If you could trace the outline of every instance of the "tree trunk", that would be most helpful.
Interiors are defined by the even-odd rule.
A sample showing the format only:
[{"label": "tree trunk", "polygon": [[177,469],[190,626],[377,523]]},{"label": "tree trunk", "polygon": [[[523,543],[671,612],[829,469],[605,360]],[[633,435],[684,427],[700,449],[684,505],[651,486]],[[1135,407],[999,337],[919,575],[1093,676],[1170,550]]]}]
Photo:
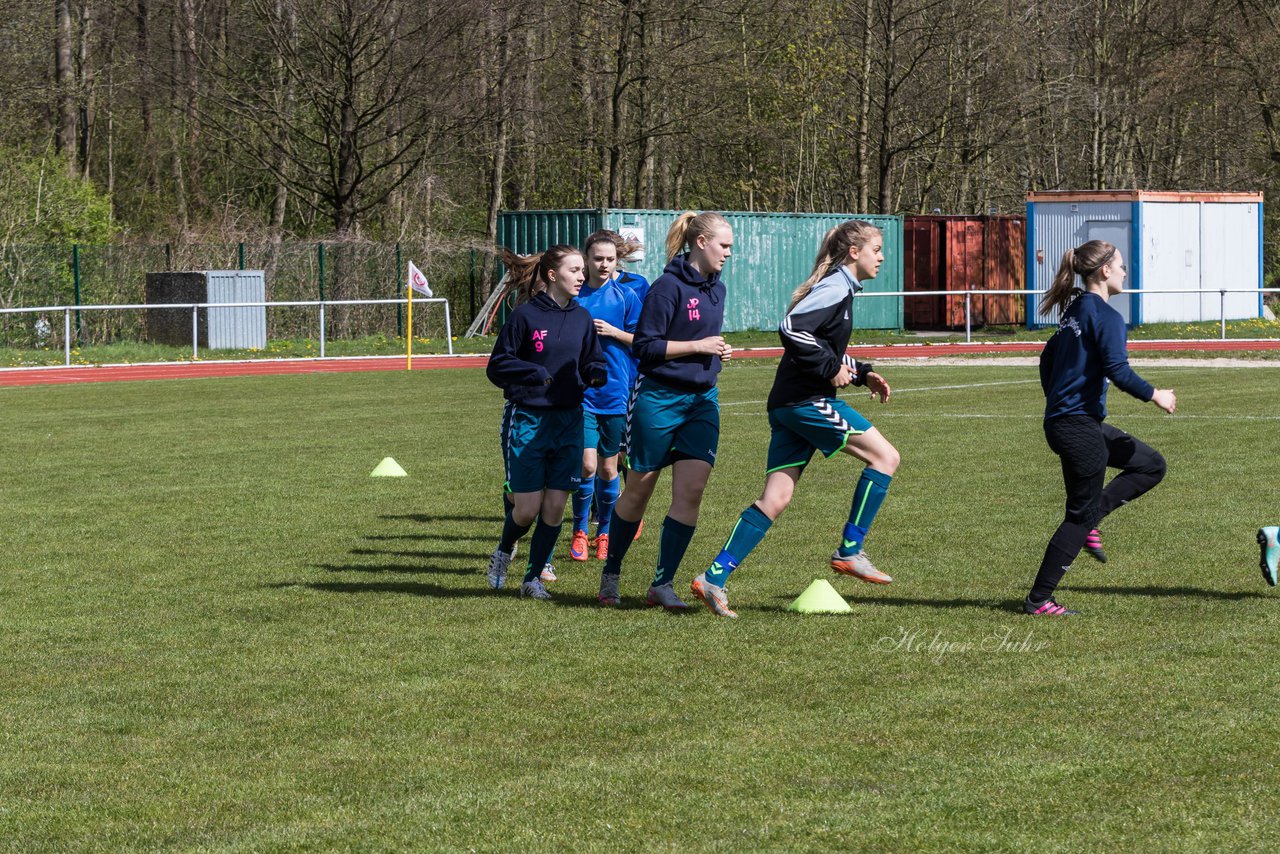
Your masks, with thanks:
[{"label": "tree trunk", "polygon": [[73,175],[77,172],[73,156],[76,134],[74,78],[72,63],[72,25],[70,0],[55,0],[55,88],[57,104],[57,117],[55,137],[56,152],[68,156],[68,172]]},{"label": "tree trunk", "polygon": [[859,81],[859,94],[857,122],[856,168],[858,188],[857,193],[857,212],[867,212],[869,204],[869,147],[868,124],[870,120],[872,54],[873,0],[864,0],[863,11],[861,49],[861,75]]}]

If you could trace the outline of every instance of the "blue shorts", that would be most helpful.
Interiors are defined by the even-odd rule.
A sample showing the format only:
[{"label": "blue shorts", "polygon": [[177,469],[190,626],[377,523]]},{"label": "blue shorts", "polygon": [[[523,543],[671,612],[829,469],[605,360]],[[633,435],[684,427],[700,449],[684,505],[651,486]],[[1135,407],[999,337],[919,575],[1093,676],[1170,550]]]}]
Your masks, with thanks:
[{"label": "blue shorts", "polygon": [[682,391],[663,384],[649,377],[641,377],[637,382],[628,411],[625,440],[627,467],[636,473],[656,471],[679,459],[700,459],[714,466],[720,432],[717,388],[694,392]]},{"label": "blue shorts", "polygon": [[572,492],[579,488],[582,465],[583,413],[581,408],[532,409],[512,406],[505,453],[508,489],[514,493],[527,493],[550,489]]},{"label": "blue shorts", "polygon": [[820,451],[829,458],[842,450],[851,436],[861,435],[872,428],[871,423],[841,399],[830,397],[773,409],[768,412],[771,434],[767,458],[767,473],[791,467],[805,468],[815,451]]},{"label": "blue shorts", "polygon": [[625,414],[600,414],[584,411],[584,450],[596,450],[602,458],[611,457],[619,453],[626,420]]}]

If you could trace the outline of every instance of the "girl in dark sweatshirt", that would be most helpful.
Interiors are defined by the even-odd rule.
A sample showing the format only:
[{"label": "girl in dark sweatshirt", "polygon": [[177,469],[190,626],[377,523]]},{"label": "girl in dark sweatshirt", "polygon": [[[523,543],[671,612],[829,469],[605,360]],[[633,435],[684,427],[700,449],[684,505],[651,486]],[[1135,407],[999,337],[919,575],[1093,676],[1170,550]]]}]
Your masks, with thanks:
[{"label": "girl in dark sweatshirt", "polygon": [[602,385],[608,377],[591,315],[574,300],[585,279],[583,255],[574,247],[559,244],[537,255],[520,257],[503,250],[512,291],[524,302],[516,308],[500,331],[486,370],[489,380],[503,389],[509,408],[504,420],[506,476],[514,503],[507,514],[499,544],[490,559],[487,581],[494,590],[503,587],[517,541],[536,523],[520,597],[550,599],[540,576],[560,534],[566,500],[579,486],[583,443],[583,390]]},{"label": "girl in dark sweatshirt", "polygon": [[620,605],[619,582],[621,567],[663,468],[672,467],[672,501],[662,527],[657,568],[644,603],[677,611],[689,607],[674,593],[673,578],[694,534],[702,497],[717,455],[719,432],[717,377],[722,361],[731,357],[732,349],[721,336],[726,288],[719,275],[731,254],[733,238],[729,224],[719,213],[685,213],[676,219],[666,238],[668,265],[646,295],[631,348],[639,363],[639,375],[629,406],[624,446],[629,477],[614,509],[610,538],[598,598],[603,605]]},{"label": "girl in dark sweatshirt", "polygon": [[[1125,324],[1121,315],[1107,304],[1108,297],[1121,292],[1127,272],[1121,252],[1111,243],[1094,240],[1065,253],[1052,285],[1040,306],[1042,312],[1064,307],[1059,327],[1043,349],[1040,360],[1040,379],[1046,398],[1044,429],[1049,446],[1060,457],[1066,493],[1065,517],[1050,540],[1037,576],[1023,606],[1026,613],[1039,616],[1064,616],[1078,613],[1057,603],[1053,597],[1057,585],[1090,537],[1100,554],[1097,525],[1109,512],[1149,491],[1165,476],[1165,459],[1151,447],[1105,422],[1107,385],[1111,382],[1140,401],[1151,402],[1168,413],[1174,413],[1177,398],[1171,389],[1155,389],[1128,365]],[[1122,469],[1103,489],[1107,467]],[[1076,285],[1078,275],[1084,287]]]}]

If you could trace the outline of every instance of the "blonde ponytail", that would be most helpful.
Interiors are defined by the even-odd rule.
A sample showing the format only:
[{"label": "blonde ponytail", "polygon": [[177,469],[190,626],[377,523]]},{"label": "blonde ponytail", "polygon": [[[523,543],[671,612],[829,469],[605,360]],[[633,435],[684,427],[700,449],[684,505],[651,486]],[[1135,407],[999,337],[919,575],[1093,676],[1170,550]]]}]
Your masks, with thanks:
[{"label": "blonde ponytail", "polygon": [[831,272],[832,268],[843,263],[851,247],[861,248],[874,237],[881,234],[880,229],[870,222],[858,220],[851,220],[840,224],[829,230],[823,238],[812,270],[808,278],[794,290],[788,310],[789,312],[812,291],[813,287]]},{"label": "blonde ponytail", "polygon": [[728,222],[721,214],[714,212],[693,213],[695,212],[685,212],[678,216],[668,232],[665,245],[668,262],[683,251],[686,246],[691,246],[696,239],[701,236],[711,237],[720,227],[728,227]]}]

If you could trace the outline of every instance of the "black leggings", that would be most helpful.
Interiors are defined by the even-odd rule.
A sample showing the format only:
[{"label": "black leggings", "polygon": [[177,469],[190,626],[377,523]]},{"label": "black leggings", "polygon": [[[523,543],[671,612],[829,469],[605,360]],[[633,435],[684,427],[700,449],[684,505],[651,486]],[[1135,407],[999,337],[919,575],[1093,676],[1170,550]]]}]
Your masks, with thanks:
[{"label": "black leggings", "polygon": [[[1070,415],[1046,421],[1044,427],[1048,445],[1060,456],[1066,495],[1064,519],[1050,540],[1028,600],[1038,603],[1050,598],[1064,574],[1080,551],[1090,530],[1115,509],[1147,492],[1162,480],[1166,471],[1166,462],[1161,454],[1141,441],[1110,425],[1088,416]],[[1108,467],[1122,469],[1104,489],[1105,474]]]}]

